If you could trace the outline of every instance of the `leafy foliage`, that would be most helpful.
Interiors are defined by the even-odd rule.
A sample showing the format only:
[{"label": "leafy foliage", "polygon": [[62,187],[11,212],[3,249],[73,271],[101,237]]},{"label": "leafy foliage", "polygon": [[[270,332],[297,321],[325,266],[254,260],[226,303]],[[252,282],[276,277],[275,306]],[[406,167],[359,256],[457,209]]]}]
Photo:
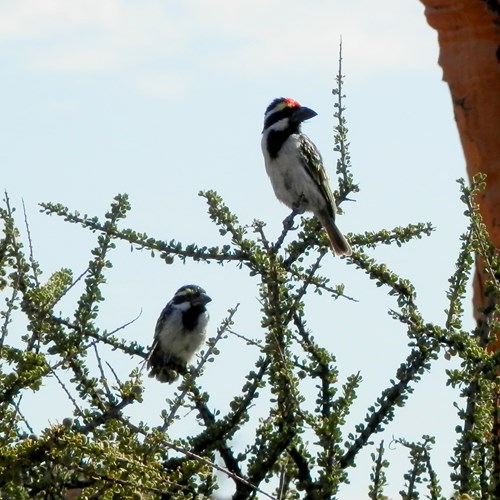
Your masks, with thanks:
[{"label": "leafy foliage", "polygon": [[[368,276],[374,286],[383,288],[396,300],[391,316],[406,327],[410,349],[391,381],[366,411],[366,417],[350,432],[344,427],[362,377],[354,372],[341,385],[334,355],[320,345],[308,328],[304,300],[309,293],[323,293],[334,299],[349,300],[341,284],[333,284],[321,272],[321,263],[329,247],[316,219],[301,218],[294,229],[295,214],[289,215],[280,234],[271,238],[263,220],[244,225],[214,190],[199,193],[206,200],[209,216],[224,242],[216,248],[163,240],[121,226],[131,208],[126,194],[116,196],[104,218],[84,216],[59,204],[42,203],[43,211],[98,234],[86,272],[75,279],[70,269],[59,269],[43,283],[40,267],[33,257],[30,239],[28,253],[22,245],[14,211],[6,194],[0,213],[4,233],[0,241],[0,290],[5,300],[0,315],[0,493],[4,498],[59,498],[76,491],[84,498],[200,498],[212,496],[218,487],[217,472],[234,480],[234,500],[253,497],[325,499],[334,497],[347,479],[357,456],[395,416],[398,408],[405,405],[418,381],[440,355],[460,357],[462,367],[449,373],[449,383],[462,389],[464,407],[457,405],[461,422],[454,456],[450,461],[457,493],[492,499],[499,490],[498,468],[498,354],[487,349],[497,327],[500,262],[487,237],[475,200],[485,180],[478,175],[470,187],[459,181],[469,223],[447,295],[449,304],[441,325],[428,322],[420,314],[413,285],[364,251],[379,245],[400,245],[433,232],[432,224],[414,224],[389,230],[349,235],[354,255],[342,260]],[[211,409],[210,393],[201,385],[199,377],[206,363],[218,355],[220,343],[231,331],[238,308],[231,309],[197,363],[180,384],[176,396],[168,401],[156,425],[131,423],[126,408],[143,402],[142,372],[134,369],[126,380],[109,381],[99,350],[108,345],[125,356],[143,361],[148,347],[119,338],[116,331],[101,330],[99,313],[113,249],[121,243],[148,252],[169,264],[191,260],[239,266],[241,272],[257,278],[263,336],[254,365],[239,394],[233,396],[228,413]],[[73,414],[36,435],[22,412],[22,397],[29,391],[38,392],[49,377],[54,377],[73,405]],[[410,465],[402,498],[417,498],[424,485],[432,499],[443,496],[431,463],[432,436],[424,436],[421,443],[395,441],[409,450]],[[476,253],[481,256],[491,279],[487,288],[492,301],[476,331],[462,330],[463,301]],[[339,153],[337,198],[342,205],[358,190],[351,171],[342,93],[342,69],[338,69],[335,111],[335,149]],[[374,454],[369,498],[383,499],[388,465],[382,442]],[[168,432],[182,409],[195,409],[202,427],[196,435],[173,439]],[[83,289],[69,318],[56,311],[56,306],[77,283]],[[256,433],[252,444],[240,450],[235,444],[251,423]],[[257,405],[265,409],[266,417],[252,423],[250,408]],[[273,480],[275,492],[265,485]],[[216,464],[216,453],[225,465]]]}]

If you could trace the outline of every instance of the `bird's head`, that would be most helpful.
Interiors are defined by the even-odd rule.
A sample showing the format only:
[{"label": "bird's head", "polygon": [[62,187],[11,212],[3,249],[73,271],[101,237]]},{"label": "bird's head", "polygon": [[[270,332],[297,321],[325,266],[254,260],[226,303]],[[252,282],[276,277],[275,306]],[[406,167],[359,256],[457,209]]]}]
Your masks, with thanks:
[{"label": "bird's head", "polygon": [[301,105],[296,101],[290,98],[285,98],[281,97],[273,100],[266,110],[264,120],[264,126],[263,131],[270,130],[284,130],[291,126],[293,128],[299,128],[301,123],[306,120],[312,118],[318,114],[315,111],[307,107]]},{"label": "bird's head", "polygon": [[172,300],[173,305],[176,306],[187,309],[194,306],[204,306],[212,300],[206,293],[204,289],[197,285],[185,285],[177,290]]}]

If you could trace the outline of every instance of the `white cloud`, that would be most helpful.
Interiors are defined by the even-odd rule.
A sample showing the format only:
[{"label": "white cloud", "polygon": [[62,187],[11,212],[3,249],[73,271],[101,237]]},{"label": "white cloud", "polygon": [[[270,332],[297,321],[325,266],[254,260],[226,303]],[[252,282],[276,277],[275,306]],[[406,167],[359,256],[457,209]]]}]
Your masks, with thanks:
[{"label": "white cloud", "polygon": [[139,78],[134,82],[134,86],[143,94],[148,96],[161,98],[184,95],[187,93],[191,85],[191,80],[183,75],[163,72],[165,73],[153,73],[147,74]]},{"label": "white cloud", "polygon": [[389,69],[418,69],[435,65],[437,50],[432,30],[428,26],[430,37],[424,40],[416,35],[426,23],[422,5],[417,2],[413,5],[397,0],[386,0],[376,3],[369,0],[360,0],[348,2],[315,1],[311,2],[292,1],[286,2],[226,2],[222,0],[200,0],[198,14],[212,30],[212,36],[220,37],[224,34],[233,39],[233,49],[214,62],[229,71],[236,69],[252,76],[260,76],[270,71],[289,73],[321,71],[322,67],[335,67],[339,40],[342,35],[344,42],[344,55],[355,72],[361,74],[385,71]]},{"label": "white cloud", "polygon": [[104,50],[99,50],[86,48],[61,49],[57,48],[52,50],[39,50],[33,55],[28,63],[28,67],[34,70],[43,71],[66,72],[87,72],[110,71],[116,69],[119,65],[119,54]]},{"label": "white cloud", "polygon": [[[31,70],[46,71],[78,71],[91,72],[116,70],[132,67],[140,61],[157,55],[176,54],[181,50],[186,40],[186,34],[159,2],[153,2],[130,5],[122,0],[87,0],[83,1],[47,0],[40,2],[36,0],[18,1],[13,0],[0,4],[0,44],[11,44],[12,50],[16,48],[16,42],[25,42],[19,54],[25,57],[26,64]],[[26,50],[27,42],[33,42]]]},{"label": "white cloud", "polygon": [[[328,71],[335,67],[339,37],[343,36],[346,61],[355,73],[362,74],[391,70],[428,67],[435,64],[437,49],[430,36],[425,42],[414,35],[425,21],[421,4],[390,0],[374,3],[369,0],[355,0],[348,2],[286,0],[264,1],[190,0],[166,2],[157,0],[132,4],[123,0],[43,0],[11,0],[0,3],[0,43],[10,43],[14,51],[16,40],[33,41],[30,51],[19,53],[28,69],[40,71],[76,71],[89,72],[134,70],[138,75],[138,88],[161,91],[161,78],[151,80],[148,74],[172,69],[172,61],[181,61],[194,73],[216,68],[225,72],[259,78],[273,72],[292,74]],[[173,82],[169,75],[166,87],[178,90],[182,85]]]},{"label": "white cloud", "polygon": [[19,39],[50,38],[61,33],[69,33],[89,25],[95,25],[102,21],[104,12],[110,13],[112,4],[116,5],[116,1],[104,2],[98,2],[91,0],[87,3],[79,2],[66,2],[58,0],[46,0],[42,2],[34,0],[12,0],[3,2],[0,6],[0,39],[6,40]]},{"label": "white cloud", "polygon": [[[65,0],[7,0],[0,3],[0,39],[8,40],[17,39],[55,38],[63,34],[77,36],[88,30],[93,30],[94,35],[99,36],[103,34],[129,38],[137,41],[148,32],[154,32],[162,28],[169,34],[175,29],[175,24],[164,17],[165,10],[161,3],[155,2],[131,4],[122,0],[77,0],[69,2]],[[147,44],[147,38],[141,40]]]}]

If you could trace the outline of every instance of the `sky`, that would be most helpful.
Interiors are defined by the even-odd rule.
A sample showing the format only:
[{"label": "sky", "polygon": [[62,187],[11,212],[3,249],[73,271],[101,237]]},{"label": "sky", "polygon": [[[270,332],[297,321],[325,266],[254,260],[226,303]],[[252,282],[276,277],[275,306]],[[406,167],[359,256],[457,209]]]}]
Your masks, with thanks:
[{"label": "sky", "polygon": [[[103,215],[116,193],[128,193],[133,209],[124,224],[159,239],[221,245],[227,243],[209,221],[199,190],[215,189],[244,224],[263,219],[270,238],[276,238],[289,211],[274,198],[264,167],[259,143],[264,109],[276,96],[292,97],[319,114],[303,127],[320,149],[334,186],[336,157],[333,148],[333,105],[339,41],[342,37],[345,102],[354,177],[361,189],[337,223],[346,234],[430,221],[437,228],[433,235],[398,248],[382,247],[368,253],[414,283],[425,320],[444,323],[445,294],[459,248],[459,236],[466,226],[456,180],[466,173],[449,94],[438,63],[437,35],[426,23],[423,6],[417,0],[339,1],[260,0],[232,2],[226,0],[128,1],[0,0],[0,185],[19,209],[25,203],[35,254],[47,278],[58,269],[69,266],[77,276],[85,269],[97,236],[39,212],[39,202],[57,202],[89,215]],[[345,260],[327,256],[322,270],[358,302],[315,296],[308,301],[308,324],[318,341],[336,354],[341,380],[360,370],[364,380],[345,430],[351,432],[388,383],[409,351],[404,328],[389,318],[387,310],[396,306],[394,300]],[[120,333],[127,339],[150,344],[158,314],[179,286],[193,282],[202,285],[212,297],[210,336],[233,305],[240,304],[234,329],[247,337],[261,338],[256,280],[235,268],[191,263],[168,266],[146,253],[130,252],[128,245],[117,245],[105,290],[106,298],[99,318],[100,326],[111,330],[140,315],[135,323]],[[448,494],[450,490],[448,463],[455,440],[457,392],[446,386],[445,371],[457,365],[441,358],[415,389],[406,407],[398,410],[395,421],[376,440],[400,437],[417,441],[424,433],[437,436],[437,444],[431,458]],[[256,354],[232,336],[221,345],[221,354],[205,373],[202,382],[212,395],[213,405],[225,410],[232,395],[239,393]],[[56,382],[48,381],[44,389],[56,405],[40,405],[40,392],[24,399],[24,411],[39,429],[72,413]],[[176,389],[147,379],[144,403],[131,409],[131,417],[158,424],[160,411]],[[349,500],[367,497],[372,447],[362,451],[339,498]],[[409,463],[405,449],[391,445],[387,458],[392,462],[386,494],[397,499]],[[117,358],[121,375],[126,376],[133,367],[133,361]],[[60,306],[69,315],[76,295]],[[189,434],[192,419],[176,432]],[[472,316],[468,301],[466,315]]]}]

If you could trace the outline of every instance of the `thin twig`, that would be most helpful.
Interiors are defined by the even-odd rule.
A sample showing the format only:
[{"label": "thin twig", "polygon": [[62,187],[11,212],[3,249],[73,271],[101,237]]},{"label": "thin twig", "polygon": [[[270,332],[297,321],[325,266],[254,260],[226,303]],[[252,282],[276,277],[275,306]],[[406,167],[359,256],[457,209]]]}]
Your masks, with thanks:
[{"label": "thin twig", "polygon": [[29,423],[27,419],[21,411],[20,408],[20,404],[22,397],[21,395],[16,406],[16,411],[20,418],[22,419],[28,430],[31,434],[34,434],[34,430]]},{"label": "thin twig", "polygon": [[240,339],[245,341],[248,345],[252,345],[259,348],[260,350],[264,350],[261,342],[255,340],[238,333],[231,329],[228,329],[228,333],[233,335]]},{"label": "thin twig", "polygon": [[296,216],[300,214],[300,212],[294,209],[283,221],[283,229],[280,235],[273,246],[273,251],[276,253],[281,247],[288,232],[294,229],[293,223]]},{"label": "thin twig", "polygon": [[57,372],[52,367],[48,367],[53,376],[55,377],[59,384],[62,388],[75,408],[79,416],[83,417],[84,414],[82,410],[78,405],[76,401],[57,374]]},{"label": "thin twig", "polygon": [[8,326],[12,320],[12,313],[14,309],[14,305],[17,298],[18,292],[18,287],[19,277],[17,274],[16,279],[16,283],[13,287],[12,292],[10,299],[6,299],[7,309],[4,314],[4,320],[0,329],[1,333],[0,340],[0,354],[2,353],[5,340],[8,334]]},{"label": "thin twig", "polygon": [[[108,400],[111,404],[113,400],[113,396],[109,387],[104,371],[101,358],[98,351],[97,345],[93,345],[94,352],[97,360],[98,368],[101,374],[101,380],[106,392],[108,399]],[[110,366],[108,362],[108,366]]]},{"label": "thin twig", "polygon": [[118,386],[121,387],[123,385],[117,374],[112,365],[108,362],[105,362],[112,373]]},{"label": "thin twig", "polygon": [[[236,482],[244,484],[252,490],[261,494],[270,499],[277,500],[276,498],[255,486],[242,477],[215,463],[195,453],[180,447],[160,436],[157,437],[161,440],[161,444],[187,457],[188,458],[197,460],[224,474]],[[133,430],[133,431],[147,436],[147,434],[138,427],[131,423],[128,419],[122,417],[119,419]]]},{"label": "thin twig", "polygon": [[187,379],[184,383],[184,387],[179,395],[177,395],[168,416],[165,420],[161,428],[161,432],[165,432],[172,423],[178,410],[182,404],[194,381],[197,378],[203,367],[213,353],[213,349],[223,336],[229,329],[233,318],[240,304],[238,303],[234,308],[230,309],[228,317],[224,319],[222,323],[217,330],[217,334],[213,339],[210,345],[199,361],[196,367],[192,371],[191,369]]},{"label": "thin twig", "polygon": [[29,250],[29,256],[31,267],[33,271],[33,276],[37,289],[40,285],[38,278],[39,274],[37,270],[38,266],[34,258],[34,255],[31,235],[30,228],[28,222],[26,208],[25,203],[23,198],[22,203],[24,219],[25,226],[27,234]]},{"label": "thin twig", "polygon": [[306,293],[307,289],[311,283],[312,278],[320,266],[321,261],[325,255],[327,251],[326,249],[320,249],[319,254],[315,263],[311,267],[306,275],[302,285],[297,292],[294,297],[294,305],[290,309],[289,314],[287,318],[287,323],[290,322],[297,309],[297,307],[302,299]]}]

